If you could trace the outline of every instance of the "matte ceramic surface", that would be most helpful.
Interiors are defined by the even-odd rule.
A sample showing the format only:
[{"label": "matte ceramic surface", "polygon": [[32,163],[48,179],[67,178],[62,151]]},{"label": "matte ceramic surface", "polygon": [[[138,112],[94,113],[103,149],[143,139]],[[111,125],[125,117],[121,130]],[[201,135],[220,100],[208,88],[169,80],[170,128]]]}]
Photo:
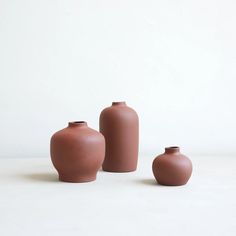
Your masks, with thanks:
[{"label": "matte ceramic surface", "polygon": [[135,171],[137,167],[138,156],[139,134],[139,122],[137,113],[131,108],[127,106],[125,102],[113,102],[111,107],[106,108],[101,112],[100,119],[100,132],[104,135],[106,142],[106,150],[105,159],[102,167],[104,171],[117,172],[126,172]]},{"label": "matte ceramic surface", "polygon": [[69,122],[68,127],[57,132],[52,136],[50,148],[51,152],[51,158],[54,166],[57,170],[59,174],[59,178],[61,181],[72,182],[87,182],[95,180],[97,173],[103,162],[105,154],[105,140],[102,134],[88,127],[86,122],[82,121],[76,122]]},{"label": "matte ceramic surface", "polygon": [[165,148],[165,153],[162,154],[158,156],[154,159],[152,167],[153,173],[158,183],[162,185],[172,185],[174,186],[183,185],[187,183],[191,175],[192,171],[192,164],[189,158],[184,155],[180,153],[180,151],[179,147],[169,147]]},{"label": "matte ceramic surface", "polygon": [[156,186],[156,181],[149,176],[150,170],[150,162],[145,154],[139,158],[139,168],[138,173],[124,174],[115,174],[99,172],[99,181],[81,186],[77,184],[58,184],[56,176],[46,158],[0,158],[1,220],[0,236],[7,236],[236,236],[236,180],[235,176],[236,170],[236,156],[219,155],[205,156],[194,156],[194,164],[198,167],[194,171],[196,177],[191,179],[191,186],[178,189],[171,187],[165,188]]}]

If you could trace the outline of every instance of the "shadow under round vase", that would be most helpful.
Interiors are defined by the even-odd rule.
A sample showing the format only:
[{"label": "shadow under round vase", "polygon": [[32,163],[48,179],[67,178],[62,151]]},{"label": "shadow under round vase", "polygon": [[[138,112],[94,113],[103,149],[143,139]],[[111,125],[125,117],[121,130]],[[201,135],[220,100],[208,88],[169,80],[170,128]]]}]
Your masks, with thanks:
[{"label": "shadow under round vase", "polygon": [[180,153],[180,151],[179,147],[168,147],[166,148],[165,149],[165,153],[162,154],[156,157],[153,162],[152,167],[153,173],[158,183],[162,185],[174,186],[178,186],[186,184],[191,176],[192,172],[192,164],[190,159],[184,155]]},{"label": "shadow under round vase", "polygon": [[139,121],[137,113],[131,108],[127,106],[125,102],[113,102],[111,106],[106,108],[101,112],[100,117],[99,126],[100,124],[100,132],[105,136],[106,146],[105,159],[103,163],[102,167],[104,171],[113,172],[128,172],[135,171],[137,168],[138,155],[139,135]]},{"label": "shadow under round vase", "polygon": [[86,122],[82,121],[78,121],[74,122],[69,122],[68,127],[65,128],[57,132],[52,136],[50,146],[51,159],[54,166],[58,172],[60,181],[69,182],[75,182],[75,183],[92,181],[96,179],[96,175],[102,164],[105,156],[105,140],[102,134],[88,127]]}]

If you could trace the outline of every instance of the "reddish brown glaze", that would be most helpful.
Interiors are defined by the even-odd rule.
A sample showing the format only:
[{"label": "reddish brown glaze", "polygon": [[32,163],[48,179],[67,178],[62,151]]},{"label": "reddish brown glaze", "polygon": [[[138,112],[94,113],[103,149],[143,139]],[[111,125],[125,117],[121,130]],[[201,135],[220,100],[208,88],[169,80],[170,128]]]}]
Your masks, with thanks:
[{"label": "reddish brown glaze", "polygon": [[179,147],[167,147],[169,148],[165,148],[165,153],[162,154],[158,156],[154,159],[152,167],[153,173],[158,183],[162,185],[170,185],[174,186],[183,185],[187,183],[191,175],[192,171],[192,164],[189,158],[184,155],[180,153]]},{"label": "reddish brown glaze", "polygon": [[51,158],[54,166],[57,170],[59,174],[59,180],[67,182],[87,182],[92,181],[96,179],[96,175],[103,162],[105,154],[105,140],[102,134],[88,127],[86,122],[80,121],[76,122],[69,122],[68,127],[57,132],[52,136],[51,141],[50,149],[51,153]]},{"label": "reddish brown glaze", "polygon": [[113,102],[111,107],[106,108],[101,112],[100,119],[100,132],[104,135],[106,142],[106,150],[105,159],[102,166],[104,171],[115,172],[126,172],[135,171],[137,167],[138,153],[139,131],[139,122],[137,113],[131,108],[127,106],[125,102]]}]

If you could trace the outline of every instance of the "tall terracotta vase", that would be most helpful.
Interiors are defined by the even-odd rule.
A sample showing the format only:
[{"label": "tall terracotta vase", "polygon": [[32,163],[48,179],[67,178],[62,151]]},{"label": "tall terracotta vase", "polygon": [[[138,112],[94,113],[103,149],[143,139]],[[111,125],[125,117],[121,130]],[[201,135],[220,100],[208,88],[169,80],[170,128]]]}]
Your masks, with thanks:
[{"label": "tall terracotta vase", "polygon": [[125,102],[113,102],[111,106],[103,110],[100,115],[100,132],[104,135],[106,143],[106,148],[105,159],[102,166],[104,171],[115,172],[126,172],[135,171],[137,167],[138,155],[139,131],[139,122],[137,113],[131,108],[127,106]]},{"label": "tall terracotta vase", "polygon": [[158,156],[154,159],[152,167],[153,171],[153,173],[158,183],[162,185],[170,185],[174,186],[183,185],[187,183],[191,175],[192,171],[192,164],[189,158],[184,155],[180,153],[180,151],[179,147],[168,147],[166,148],[165,149],[165,153],[162,154]]},{"label": "tall terracotta vase", "polygon": [[61,130],[57,132],[52,136],[51,141],[50,147],[51,157],[52,162],[59,174],[59,180],[67,182],[87,182],[95,180],[97,173],[103,162],[105,154],[105,142],[104,138],[102,134],[88,127],[86,122],[82,121],[78,121],[74,122],[69,122],[68,127]]}]

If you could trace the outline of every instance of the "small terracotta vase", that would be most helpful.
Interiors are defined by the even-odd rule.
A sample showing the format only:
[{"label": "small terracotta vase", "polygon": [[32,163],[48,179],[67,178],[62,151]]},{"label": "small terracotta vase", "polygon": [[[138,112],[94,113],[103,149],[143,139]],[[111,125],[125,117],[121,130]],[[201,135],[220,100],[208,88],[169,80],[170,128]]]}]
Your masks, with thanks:
[{"label": "small terracotta vase", "polygon": [[59,174],[59,180],[67,182],[87,182],[95,180],[97,173],[103,162],[105,154],[105,140],[102,134],[88,127],[86,122],[82,121],[77,121],[75,122],[69,122],[68,127],[61,130],[57,132],[52,136],[51,141],[50,147],[51,157],[52,162]]},{"label": "small terracotta vase", "polygon": [[192,171],[192,164],[189,158],[180,153],[180,151],[179,147],[169,147],[165,148],[165,153],[162,154],[158,156],[154,159],[152,167],[153,173],[158,183],[162,185],[176,186],[183,185],[187,183],[191,175]]},{"label": "small terracotta vase", "polygon": [[113,102],[111,106],[103,110],[100,115],[100,132],[104,135],[106,143],[106,148],[105,159],[102,166],[104,171],[115,172],[128,172],[135,171],[137,167],[138,155],[139,131],[139,122],[137,113],[131,108],[127,106],[125,102]]}]

